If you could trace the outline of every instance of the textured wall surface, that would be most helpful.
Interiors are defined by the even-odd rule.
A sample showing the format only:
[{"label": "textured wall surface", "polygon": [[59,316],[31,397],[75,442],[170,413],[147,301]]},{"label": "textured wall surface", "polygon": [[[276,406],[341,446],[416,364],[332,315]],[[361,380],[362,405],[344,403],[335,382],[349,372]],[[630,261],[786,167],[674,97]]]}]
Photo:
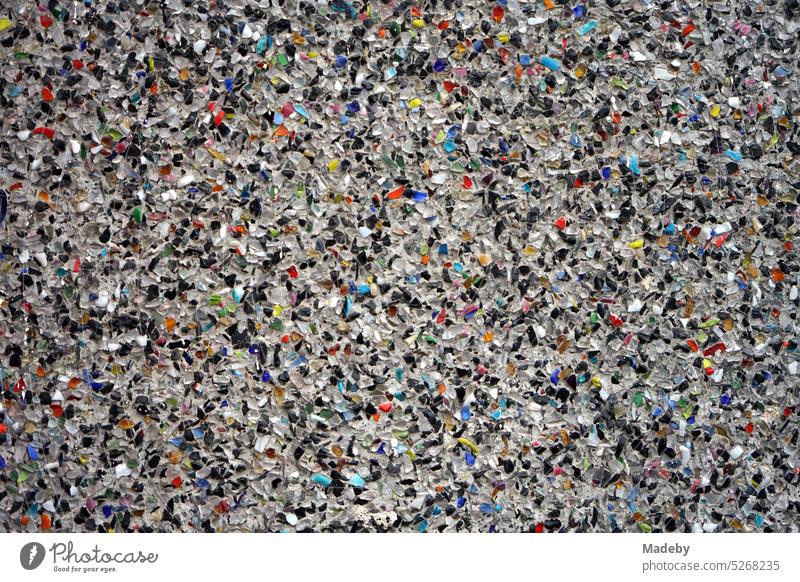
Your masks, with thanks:
[{"label": "textured wall surface", "polygon": [[210,0],[8,1],[0,11],[0,531],[796,531],[798,527],[798,265],[794,248],[800,181],[798,122],[798,2],[580,0],[387,2]]}]

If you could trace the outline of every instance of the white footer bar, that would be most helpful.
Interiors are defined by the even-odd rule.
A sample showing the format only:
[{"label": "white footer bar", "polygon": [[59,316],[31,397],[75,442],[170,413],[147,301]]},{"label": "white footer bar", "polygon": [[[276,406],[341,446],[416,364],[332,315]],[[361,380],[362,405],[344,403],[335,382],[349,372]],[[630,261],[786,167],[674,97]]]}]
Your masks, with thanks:
[{"label": "white footer bar", "polygon": [[714,580],[749,579],[772,581],[800,579],[800,534],[138,534],[5,534],[0,537],[0,568],[9,580],[37,580],[96,579],[141,582],[145,577],[163,580],[231,580],[257,576],[266,580],[307,580],[325,582],[371,580],[384,582],[441,579],[460,581],[563,579],[568,580]]}]

